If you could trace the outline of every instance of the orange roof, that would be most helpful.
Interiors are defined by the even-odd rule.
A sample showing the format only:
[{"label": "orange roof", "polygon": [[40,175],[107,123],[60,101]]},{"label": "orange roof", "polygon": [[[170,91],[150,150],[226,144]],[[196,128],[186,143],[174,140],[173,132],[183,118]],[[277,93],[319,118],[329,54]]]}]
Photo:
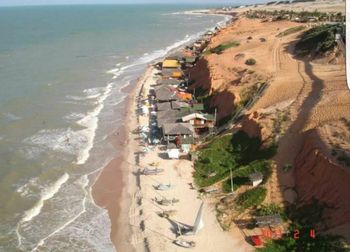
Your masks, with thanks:
[{"label": "orange roof", "polygon": [[182,72],[178,71],[174,71],[171,76],[173,78],[181,78],[182,76]]},{"label": "orange roof", "polygon": [[177,95],[180,99],[185,100],[192,100],[192,94],[182,92],[178,92]]},{"label": "orange roof", "polygon": [[162,67],[165,68],[178,68],[180,65],[178,61],[177,60],[173,60],[169,59],[168,60],[164,60],[162,64]]}]

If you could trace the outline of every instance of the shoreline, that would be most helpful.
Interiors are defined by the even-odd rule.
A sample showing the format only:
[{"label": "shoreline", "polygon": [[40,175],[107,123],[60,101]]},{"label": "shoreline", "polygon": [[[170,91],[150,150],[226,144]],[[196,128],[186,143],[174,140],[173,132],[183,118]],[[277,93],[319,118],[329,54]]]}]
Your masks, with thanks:
[{"label": "shoreline", "polygon": [[[130,87],[131,89],[129,96],[126,102],[124,118],[126,119],[129,114],[131,120],[125,125],[120,126],[118,129],[119,134],[112,139],[113,144],[118,146],[118,142],[127,147],[128,148],[122,148],[118,156],[112,159],[107,166],[103,168],[100,174],[92,187],[92,196],[96,204],[103,208],[107,209],[109,217],[111,221],[111,230],[110,237],[113,244],[117,251],[120,251],[120,247],[125,248],[128,239],[124,239],[130,237],[131,231],[128,220],[128,210],[131,204],[130,196],[132,195],[132,192],[136,190],[136,184],[131,183],[133,176],[132,172],[133,154],[135,148],[135,140],[131,138],[134,135],[129,135],[132,130],[133,125],[137,125],[135,112],[137,91],[138,92],[142,86],[142,81],[147,73],[147,68],[145,72],[139,79],[134,87]],[[118,229],[120,227],[127,227],[127,231]],[[111,189],[111,193],[106,192],[106,187]],[[117,178],[117,181],[111,181],[112,178]]]},{"label": "shoreline", "polygon": [[[187,42],[167,52],[164,56],[152,61],[146,65],[142,75],[138,79],[135,85],[130,85],[125,88],[130,89],[128,97],[126,101],[125,110],[123,118],[131,119],[126,124],[119,127],[116,132],[120,132],[117,136],[113,136],[111,141],[113,145],[119,146],[119,143],[128,148],[122,148],[121,152],[115,157],[104,167],[92,186],[91,193],[93,199],[98,206],[107,210],[111,223],[111,227],[110,238],[117,252],[118,251],[138,251],[137,246],[137,231],[131,229],[136,226],[131,218],[133,215],[131,208],[133,205],[132,199],[139,201],[138,195],[141,193],[141,188],[137,184],[137,179],[134,175],[135,158],[134,153],[138,151],[139,142],[135,138],[136,135],[130,134],[133,129],[140,125],[135,111],[138,104],[137,97],[143,90],[144,84],[151,76],[151,63],[161,59],[173,52],[177,52],[183,49],[186,45],[192,41]],[[217,14],[210,14],[207,15],[227,16],[227,18],[217,23],[215,27],[211,28],[210,30],[217,28],[221,29],[231,22],[233,15]],[[203,35],[198,35],[193,41],[194,41]],[[131,239],[135,246],[131,246],[130,241]],[[112,178],[117,178],[118,181],[112,180]],[[196,15],[194,12],[192,15]]]}]

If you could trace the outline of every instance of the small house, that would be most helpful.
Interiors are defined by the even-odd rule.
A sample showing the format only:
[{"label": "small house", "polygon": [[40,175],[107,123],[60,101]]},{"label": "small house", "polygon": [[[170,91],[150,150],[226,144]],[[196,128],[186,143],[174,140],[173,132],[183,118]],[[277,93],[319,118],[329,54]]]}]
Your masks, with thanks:
[{"label": "small house", "polygon": [[214,116],[208,114],[196,113],[192,113],[188,115],[182,117],[182,121],[186,123],[190,123],[196,130],[198,129],[213,128],[215,125],[215,120]]},{"label": "small house", "polygon": [[163,137],[165,141],[169,142],[170,141],[174,141],[177,137],[181,137],[184,139],[185,139],[189,137],[193,137],[194,133],[194,130],[191,124],[187,123],[164,123],[162,126]]},{"label": "small house", "polygon": [[165,59],[162,64],[162,68],[179,68],[180,66],[180,64],[178,60],[174,59]]},{"label": "small house", "polygon": [[263,179],[263,174],[260,172],[255,172],[257,173],[253,173],[249,175],[249,178],[253,187],[254,187],[262,183]]},{"label": "small house", "polygon": [[157,100],[161,102],[177,100],[176,94],[172,88],[168,86],[161,86],[156,89],[155,90],[155,95]]},{"label": "small house", "polygon": [[180,150],[178,149],[174,143],[169,143],[167,146],[167,152],[169,159],[179,159],[180,154]]},{"label": "small house", "polygon": [[177,86],[182,83],[182,81],[177,79],[173,79],[169,78],[170,79],[161,79],[157,81],[157,85],[163,85],[170,86],[168,85],[173,86]]},{"label": "small house", "polygon": [[171,110],[168,110],[158,111],[157,116],[157,120],[159,125],[167,124],[170,123],[174,123],[178,122],[179,118],[178,116],[178,112],[179,111],[170,109]]},{"label": "small house", "polygon": [[161,103],[157,103],[156,106],[157,111],[168,111],[172,109],[171,107],[171,103],[169,102],[163,102]]},{"label": "small house", "polygon": [[164,68],[166,69],[162,69],[161,76],[162,74],[163,78],[170,78],[179,79],[183,77],[183,74],[181,70],[177,68]]}]

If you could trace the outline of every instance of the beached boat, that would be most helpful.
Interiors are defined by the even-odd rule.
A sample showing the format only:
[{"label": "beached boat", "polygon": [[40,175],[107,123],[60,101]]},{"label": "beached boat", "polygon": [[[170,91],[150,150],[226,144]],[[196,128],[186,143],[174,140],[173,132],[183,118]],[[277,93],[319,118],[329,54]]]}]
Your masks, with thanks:
[{"label": "beached boat", "polygon": [[155,169],[148,168],[144,168],[140,173],[143,175],[156,175],[160,173],[164,172],[164,169],[154,168]]},{"label": "beached boat", "polygon": [[175,185],[167,184],[159,184],[155,186],[154,186],[156,190],[164,191],[169,190],[175,187],[173,186]]},{"label": "beached boat", "polygon": [[160,199],[155,198],[155,200],[159,205],[168,206],[179,202],[179,199],[173,198],[174,199],[169,199],[163,198],[159,200]]},{"label": "beached boat", "polygon": [[185,235],[187,236],[192,235],[196,235],[200,229],[201,229],[204,227],[203,216],[203,206],[204,204],[203,201],[199,209],[193,226],[191,227],[186,226],[182,226],[178,225],[178,234],[181,235]]},{"label": "beached boat", "polygon": [[171,217],[177,213],[177,211],[175,210],[165,210],[167,211],[158,212],[158,215],[163,218],[167,218]]},{"label": "beached boat", "polygon": [[195,242],[193,241],[188,241],[181,239],[176,239],[175,241],[174,239],[174,244],[175,244],[184,248],[194,248],[195,246]]}]

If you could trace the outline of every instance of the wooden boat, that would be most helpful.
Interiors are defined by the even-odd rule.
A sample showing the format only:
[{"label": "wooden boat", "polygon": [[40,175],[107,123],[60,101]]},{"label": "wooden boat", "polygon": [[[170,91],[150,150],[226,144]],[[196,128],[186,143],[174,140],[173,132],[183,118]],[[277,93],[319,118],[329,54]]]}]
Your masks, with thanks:
[{"label": "wooden boat", "polygon": [[178,203],[179,201],[180,200],[175,198],[171,199],[168,199],[164,198],[160,200],[156,198],[155,197],[155,201],[160,205],[167,206],[175,204],[173,203]]},{"label": "wooden boat", "polygon": [[161,173],[164,172],[164,169],[154,168],[155,169],[148,168],[144,168],[140,173],[140,174],[145,175],[156,175]]},{"label": "wooden boat", "polygon": [[181,239],[176,239],[178,240],[174,240],[174,244],[175,244],[181,247],[186,248],[194,248],[195,246],[195,242],[193,241],[188,241]]}]

